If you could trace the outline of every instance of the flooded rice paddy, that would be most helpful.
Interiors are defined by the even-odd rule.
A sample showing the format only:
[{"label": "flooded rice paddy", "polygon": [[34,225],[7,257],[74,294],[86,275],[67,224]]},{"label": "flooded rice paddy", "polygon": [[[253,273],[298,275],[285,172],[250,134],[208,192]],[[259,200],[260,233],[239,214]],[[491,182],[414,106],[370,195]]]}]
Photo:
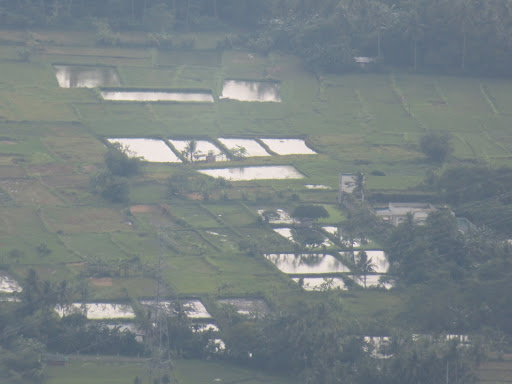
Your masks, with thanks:
[{"label": "flooded rice paddy", "polygon": [[153,162],[176,163],[182,162],[162,140],[137,138],[109,138],[108,141],[112,143],[120,143],[123,147],[127,147],[133,156],[141,157],[146,161]]},{"label": "flooded rice paddy", "polygon": [[266,315],[270,311],[268,306],[263,299],[258,299],[230,298],[232,299],[221,299],[217,301],[222,305],[231,305],[236,309],[239,314],[245,315],[253,317],[258,317]]},{"label": "flooded rice paddy", "polygon": [[310,277],[300,278],[296,277],[292,279],[301,286],[304,290],[309,291],[325,291],[335,289],[345,290],[347,289],[344,282],[342,278],[334,277],[330,278],[326,277]]},{"label": "flooded rice paddy", "polygon": [[329,190],[333,189],[329,186],[319,184],[317,185],[308,184],[304,186],[308,189],[315,190]]},{"label": "flooded rice paddy", "polygon": [[[367,275],[366,278],[366,288],[372,288],[379,287],[387,289],[393,288],[394,284],[393,282],[381,282],[381,277],[383,277],[383,275],[377,275],[371,274],[373,275]],[[355,281],[356,283],[362,287],[365,287],[365,281],[364,276],[360,276],[350,275],[349,277]]]},{"label": "flooded rice paddy", "polygon": [[271,151],[279,155],[307,154],[315,154],[317,153],[308,147],[303,139],[283,139],[265,138],[260,139],[264,144],[268,146]]},{"label": "flooded rice paddy", "polygon": [[222,177],[228,180],[237,181],[262,180],[269,179],[300,179],[305,177],[292,166],[251,166],[249,167],[228,168],[208,169],[198,170],[202,173],[215,178]]},{"label": "flooded rice paddy", "polygon": [[[389,268],[389,263],[386,256],[384,252],[380,250],[365,250],[368,257],[372,261],[373,267],[375,273],[387,273]],[[350,257],[348,253],[344,253],[345,256]],[[357,256],[357,251],[355,253]]]},{"label": "flooded rice paddy", "polygon": [[362,244],[362,243],[361,239],[352,239],[352,241],[349,240],[343,237],[341,228],[334,226],[323,226],[322,229],[328,233],[334,236],[346,246],[351,246],[355,248],[360,248]]},{"label": "flooded rice paddy", "polygon": [[293,275],[300,274],[316,274],[339,273],[345,273],[351,271],[337,259],[331,255],[315,254],[266,254],[265,257],[275,265],[280,270],[284,273]]},{"label": "flooded rice paddy", "polygon": [[85,312],[88,319],[95,320],[109,319],[120,318],[131,319],[135,317],[132,307],[130,305],[122,304],[100,303],[87,303],[84,310],[81,303],[73,303],[69,308],[57,308],[56,310],[59,314],[61,316],[69,315],[75,313],[83,313]]},{"label": "flooded rice paddy", "polygon": [[245,148],[246,152],[245,157],[270,156],[270,154],[255,140],[249,139],[227,138],[219,138],[218,140],[227,148],[231,150],[235,149],[239,146]]},{"label": "flooded rice paddy", "polygon": [[116,69],[113,67],[70,65],[54,65],[53,68],[60,87],[65,88],[92,88],[102,86],[118,86],[121,84],[119,76]]},{"label": "flooded rice paddy", "polygon": [[[296,239],[294,237],[292,228],[273,228],[274,231],[287,239],[292,242],[297,243]],[[319,245],[322,246],[330,247],[334,245],[328,238],[324,237],[323,243]]]},{"label": "flooded rice paddy", "polygon": [[[228,159],[224,153],[217,147],[209,141],[201,140],[196,141],[197,146],[196,148],[196,152],[192,154],[194,161],[208,161],[207,156],[211,154],[214,158],[215,161],[227,161]],[[190,154],[184,153],[186,149],[189,144],[190,140],[173,140],[169,139],[170,143],[181,153],[183,153],[185,157],[190,158]]]},{"label": "flooded rice paddy", "polygon": [[101,95],[105,100],[118,101],[154,102],[161,101],[190,102],[213,102],[214,100],[211,93],[193,92],[154,91],[123,91],[119,90],[113,91],[102,90]]},{"label": "flooded rice paddy", "polygon": [[226,80],[223,85],[222,93],[220,97],[222,99],[226,99],[242,101],[259,102],[281,102],[280,89],[280,84],[275,82],[263,81],[250,81]]},{"label": "flooded rice paddy", "polygon": [[[199,300],[186,300],[179,303],[187,316],[187,317],[197,319],[208,319],[212,317],[206,309],[202,302]],[[171,313],[175,311],[176,303],[172,301],[164,300],[159,302],[159,309],[166,311],[167,313]],[[143,307],[150,308],[155,306],[155,300],[143,300],[140,302]]]},{"label": "flooded rice paddy", "polygon": [[10,293],[21,292],[22,290],[21,286],[18,283],[18,282],[5,274],[0,274],[0,292],[5,293]]}]

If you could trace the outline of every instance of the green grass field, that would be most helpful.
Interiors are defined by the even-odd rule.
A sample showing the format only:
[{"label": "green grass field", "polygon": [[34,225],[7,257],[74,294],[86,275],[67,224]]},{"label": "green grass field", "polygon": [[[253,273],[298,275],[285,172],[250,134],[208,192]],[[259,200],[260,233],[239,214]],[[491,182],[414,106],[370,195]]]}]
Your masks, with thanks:
[{"label": "green grass field", "polygon": [[[331,215],[320,224],[341,226],[346,216],[335,206],[339,172],[365,172],[369,190],[414,190],[431,167],[417,147],[419,139],[427,129],[452,133],[456,162],[476,158],[487,163],[512,166],[511,104],[510,80],[421,75],[411,73],[326,75],[315,76],[305,71],[297,58],[276,52],[265,56],[238,50],[221,52],[214,49],[218,35],[196,35],[198,46],[192,50],[159,51],[145,48],[112,48],[95,46],[92,35],[38,31],[42,49],[27,62],[17,61],[16,49],[6,43],[0,51],[0,73],[9,73],[0,82],[0,263],[21,280],[29,267],[35,267],[43,277],[57,281],[65,276],[77,276],[84,266],[79,263],[99,259],[115,264],[135,256],[148,265],[154,265],[160,253],[165,256],[165,277],[174,294],[185,296],[270,296],[279,291],[288,293],[276,296],[283,302],[310,299],[310,294],[302,292],[261,255],[251,258],[239,254],[238,246],[244,238],[254,241],[266,252],[294,252],[294,245],[258,221],[257,209],[271,207],[292,210],[298,203],[321,203]],[[252,165],[294,165],[306,178],[295,180],[233,182],[223,198],[216,194],[210,201],[201,200],[200,195],[170,199],[166,179],[185,166],[177,164],[143,164],[142,174],[131,180],[131,204],[110,204],[91,192],[89,179],[102,165],[106,139],[119,137],[178,139],[259,138],[302,138],[319,154],[260,157],[214,164],[192,164],[188,169]],[[187,88],[211,89],[215,103],[139,102],[103,101],[98,89],[60,89],[52,69],[54,63],[116,66],[123,87],[164,89]],[[278,80],[281,85],[282,103],[254,103],[219,99],[225,79]],[[370,292],[344,297],[349,316],[389,316],[400,311],[402,303],[396,292]],[[111,299],[152,295],[152,276],[113,277],[111,286],[90,285],[93,299]],[[20,45],[24,34],[7,30],[2,41]],[[35,248],[44,242],[52,252],[41,258]],[[307,190],[305,184],[325,184],[331,190]],[[21,251],[21,257],[12,257],[12,249]]]},{"label": "green grass field", "polygon": [[[47,384],[122,384],[133,383],[134,377],[147,378],[148,372],[144,363],[140,361],[120,358],[87,357],[69,361],[65,366],[47,367]],[[257,371],[237,367],[223,362],[191,360],[175,360],[174,364],[173,377],[177,382],[184,384],[213,383],[217,381],[226,383],[269,384],[290,384],[290,380],[284,377],[274,376]]]}]

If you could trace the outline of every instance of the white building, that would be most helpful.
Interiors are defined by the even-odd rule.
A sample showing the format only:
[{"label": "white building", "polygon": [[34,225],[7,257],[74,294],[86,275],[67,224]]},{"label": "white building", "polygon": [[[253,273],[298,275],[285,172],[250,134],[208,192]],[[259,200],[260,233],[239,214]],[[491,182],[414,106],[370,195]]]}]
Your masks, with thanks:
[{"label": "white building", "polygon": [[428,203],[389,203],[387,209],[376,209],[375,212],[376,216],[381,217],[385,221],[389,221],[392,225],[397,226],[406,220],[408,214],[411,214],[415,223],[421,225],[425,223],[429,214],[437,210],[432,204]]}]

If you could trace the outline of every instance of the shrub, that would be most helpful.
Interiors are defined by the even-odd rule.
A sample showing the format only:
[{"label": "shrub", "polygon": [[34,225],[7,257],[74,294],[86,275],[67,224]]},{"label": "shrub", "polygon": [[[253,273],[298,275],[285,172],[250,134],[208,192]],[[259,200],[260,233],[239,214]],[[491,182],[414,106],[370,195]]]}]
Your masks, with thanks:
[{"label": "shrub", "polygon": [[437,163],[443,163],[447,158],[453,151],[453,145],[451,141],[452,136],[447,133],[432,132],[428,132],[420,138],[420,146],[421,150],[425,155],[429,161]]}]

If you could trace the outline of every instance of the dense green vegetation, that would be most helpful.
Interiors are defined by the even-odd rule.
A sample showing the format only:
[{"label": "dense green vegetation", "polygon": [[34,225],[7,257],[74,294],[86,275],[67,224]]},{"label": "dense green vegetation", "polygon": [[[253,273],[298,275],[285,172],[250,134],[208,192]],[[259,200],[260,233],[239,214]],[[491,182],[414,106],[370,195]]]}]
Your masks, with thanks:
[{"label": "dense green vegetation", "polygon": [[[227,37],[220,44],[224,49],[240,45],[267,53],[276,49],[283,49],[303,57],[311,68],[336,72],[354,69],[353,56],[369,56],[377,59],[372,65],[378,68],[383,64],[442,72],[473,72],[497,75],[510,74],[510,57],[506,53],[511,44],[510,31],[510,4],[508,0],[493,0],[482,3],[476,0],[437,1],[419,0],[401,0],[393,2],[386,0],[290,0],[268,1],[236,0],[144,0],[122,1],[115,0],[80,2],[61,0],[4,0],[0,9],[0,19],[4,25],[29,27],[70,25],[79,21],[85,24],[95,20],[98,42],[110,45],[120,45],[121,39],[118,30],[123,29],[147,30],[150,34],[146,37],[146,43],[164,48],[172,47],[191,48],[196,40],[176,38],[170,35],[175,31],[206,30],[218,30],[227,25],[233,27],[245,26],[254,28],[251,32]],[[31,45],[27,45],[20,53],[23,57],[30,54]]]}]

